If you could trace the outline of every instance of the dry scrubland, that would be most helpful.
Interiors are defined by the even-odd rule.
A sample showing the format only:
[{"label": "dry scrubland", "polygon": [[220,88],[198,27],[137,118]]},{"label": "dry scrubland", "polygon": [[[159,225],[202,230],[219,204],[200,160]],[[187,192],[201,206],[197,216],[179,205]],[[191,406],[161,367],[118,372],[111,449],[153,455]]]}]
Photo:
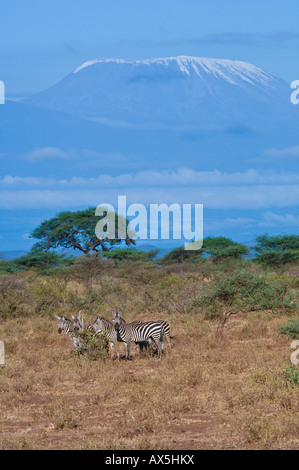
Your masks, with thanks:
[{"label": "dry scrubland", "polygon": [[[291,339],[276,332],[289,318],[298,316],[297,300],[292,298],[298,290],[298,270],[261,273],[255,264],[215,266],[212,262],[198,263],[184,263],[158,267],[151,263],[135,263],[115,266],[103,264],[101,275],[91,269],[42,277],[33,271],[1,278],[0,338],[6,345],[6,366],[0,369],[0,449],[225,449],[299,449],[299,385],[286,377],[283,367],[290,363]],[[98,313],[110,319],[112,307],[124,306],[124,315],[127,321],[135,319],[164,319],[170,322],[173,348],[171,353],[166,343],[162,360],[145,352],[131,361],[91,360],[87,357],[79,357],[71,352],[71,343],[65,334],[58,335],[54,313],[72,315],[83,309],[86,320],[92,321]],[[289,304],[247,311],[240,299],[215,301],[213,309],[198,300],[202,293],[212,292],[221,276],[231,279],[240,268],[255,275],[264,275],[272,282],[279,281],[283,288],[279,295],[283,297],[290,295]],[[233,305],[233,315],[222,321]]]}]

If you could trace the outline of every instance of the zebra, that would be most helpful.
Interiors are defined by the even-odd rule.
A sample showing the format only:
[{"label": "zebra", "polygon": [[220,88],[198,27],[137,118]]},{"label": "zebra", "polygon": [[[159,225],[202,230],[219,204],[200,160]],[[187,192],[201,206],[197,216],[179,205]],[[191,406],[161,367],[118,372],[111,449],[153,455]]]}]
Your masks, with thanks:
[{"label": "zebra", "polygon": [[82,310],[80,310],[77,317],[76,317],[72,315],[72,319],[73,325],[75,329],[75,330],[79,331],[83,331],[84,327],[84,319],[82,314]]},{"label": "zebra", "polygon": [[133,322],[128,324],[124,322],[121,316],[122,315],[121,310],[117,312],[113,312],[113,323],[115,330],[117,334],[126,345],[125,349],[126,355],[126,359],[130,359],[130,345],[132,341],[136,343],[151,340],[156,344],[158,351],[158,355],[160,358],[162,353],[163,347],[163,342],[164,330],[163,321],[156,322],[152,321],[142,322]]},{"label": "zebra", "polygon": [[[95,321],[87,327],[87,330],[96,332],[95,334],[105,333],[111,348],[115,350],[117,355],[118,360],[120,358],[119,351],[118,343],[123,341],[115,329],[113,323],[108,320],[100,315],[99,314]],[[84,319],[81,311],[80,310],[78,317],[72,316],[73,324],[79,331],[83,331],[84,327]],[[140,349],[146,348],[151,343],[151,339],[149,337],[147,341],[136,341],[136,354],[140,352]],[[134,320],[131,324],[132,325],[142,324],[142,322],[138,320]],[[127,344],[124,341],[125,355],[127,357],[126,348]],[[121,321],[125,322],[124,317]],[[169,324],[168,329],[169,331]]]},{"label": "zebra", "polygon": [[78,334],[79,328],[76,323],[69,319],[65,316],[59,317],[59,316],[55,314],[55,316],[58,321],[58,333],[65,332],[69,338],[73,346],[73,349],[76,351],[80,348],[81,344],[80,337],[79,339]]},{"label": "zebra", "polygon": [[[120,358],[119,349],[118,343],[124,341],[122,339],[116,330],[113,323],[106,319],[99,314],[96,320],[92,324],[88,326],[88,329],[93,329],[97,333],[101,332],[105,332],[111,347],[116,350],[117,358],[118,359]],[[127,357],[127,344],[128,343],[124,342],[125,354]],[[138,319],[132,323],[137,324],[141,323]],[[140,347],[140,344],[137,344],[136,347]],[[123,319],[124,323],[126,321]]]},{"label": "zebra", "polygon": [[170,327],[168,323],[166,321],[162,320],[158,320],[156,321],[152,321],[152,323],[158,324],[163,330],[162,341],[162,350],[164,349],[163,336],[165,336],[169,346],[170,350],[171,350],[172,347],[171,342],[170,331]]},{"label": "zebra", "polygon": [[[165,321],[163,320],[158,320],[154,321],[151,321],[151,323],[156,323],[154,324],[160,325],[161,331],[163,327],[163,334],[161,334],[162,351],[164,349],[164,345],[163,338],[165,336],[167,340],[170,349],[170,351],[172,346],[171,345],[170,328],[169,324]],[[153,343],[151,338],[148,338],[147,340],[135,342],[136,344],[136,350],[141,347],[142,348],[146,348],[149,346],[157,346],[155,342]],[[132,322],[131,323],[132,326],[136,324],[148,324],[149,322],[143,322],[139,320],[136,320]],[[124,323],[126,323],[124,317],[123,319],[121,310],[118,310],[119,315]],[[112,311],[113,317],[115,313],[115,312]]]},{"label": "zebra", "polygon": [[[116,350],[117,358],[119,359],[118,341],[121,341],[116,332],[114,328],[113,323],[106,319],[99,314],[94,322],[85,328],[89,331],[94,331],[95,335],[105,333],[106,336],[111,347]],[[79,331],[83,331],[84,327],[84,320],[80,310],[78,317],[72,316],[72,320],[74,325]]]}]

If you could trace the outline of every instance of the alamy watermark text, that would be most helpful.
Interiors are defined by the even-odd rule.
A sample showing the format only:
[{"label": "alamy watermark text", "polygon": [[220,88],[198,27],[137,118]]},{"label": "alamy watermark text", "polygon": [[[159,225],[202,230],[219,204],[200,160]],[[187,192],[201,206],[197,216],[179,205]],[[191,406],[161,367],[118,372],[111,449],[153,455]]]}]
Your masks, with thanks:
[{"label": "alamy watermark text", "polygon": [[128,237],[134,239],[149,240],[177,240],[182,239],[186,240],[185,247],[186,250],[198,250],[202,247],[203,237],[203,204],[179,204],[175,203],[168,205],[164,203],[158,204],[150,204],[148,208],[142,204],[136,203],[127,206],[126,196],[118,196],[118,208],[116,212],[112,204],[101,204],[96,208],[95,215],[101,217],[95,228],[96,237],[100,239],[114,239],[116,238],[125,240]]},{"label": "alamy watermark text", "polygon": [[292,92],[290,99],[291,99],[291,103],[295,105],[299,104],[299,80],[294,80],[293,82],[292,80],[291,87],[292,89],[296,89]]}]

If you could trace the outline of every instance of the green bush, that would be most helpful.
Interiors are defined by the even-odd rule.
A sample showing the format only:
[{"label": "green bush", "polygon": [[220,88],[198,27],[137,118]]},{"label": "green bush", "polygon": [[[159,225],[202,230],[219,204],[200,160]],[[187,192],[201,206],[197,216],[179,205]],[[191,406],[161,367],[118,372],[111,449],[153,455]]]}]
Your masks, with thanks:
[{"label": "green bush", "polygon": [[291,235],[269,236],[266,234],[256,237],[257,245],[254,247],[257,253],[256,260],[260,264],[278,268],[287,264],[294,264],[299,262],[299,235]]},{"label": "green bush", "polygon": [[13,274],[19,271],[19,267],[12,261],[5,260],[1,260],[0,263],[0,273],[5,274]]},{"label": "green bush", "polygon": [[61,306],[64,302],[66,298],[66,282],[59,278],[53,276],[45,278],[41,276],[39,277],[28,277],[28,288],[30,292],[31,303],[34,308],[34,313],[41,316],[44,315],[52,315],[54,311]]},{"label": "green bush", "polygon": [[144,251],[131,248],[114,248],[109,251],[102,253],[102,256],[117,262],[124,261],[128,262],[129,261],[135,262],[138,261],[152,261],[155,256],[159,253],[159,250]]},{"label": "green bush", "polygon": [[81,256],[76,258],[73,264],[69,268],[67,273],[67,277],[71,279],[75,279],[84,283],[87,290],[91,290],[96,279],[102,277],[104,272],[111,269],[113,266],[113,262],[109,260],[104,259],[100,256],[94,257],[85,256]]},{"label": "green bush", "polygon": [[72,257],[67,257],[63,254],[58,254],[54,252],[40,251],[34,251],[34,250],[21,257],[14,260],[13,263],[19,270],[28,270],[32,268],[36,269],[38,273],[43,274],[53,274],[61,272],[67,270],[74,260]]},{"label": "green bush", "polygon": [[32,304],[31,298],[26,281],[22,278],[18,276],[14,275],[6,276],[0,279],[0,318],[6,319],[7,318],[13,318],[24,317],[32,314],[34,311]]},{"label": "green bush", "polygon": [[55,277],[49,277],[45,279],[43,276],[37,276],[30,273],[20,273],[0,278],[0,318],[17,318],[27,316],[40,315],[38,316],[51,315],[64,303],[66,295],[66,283],[60,279]]},{"label": "green bush", "polygon": [[245,312],[261,310],[291,310],[298,305],[297,299],[291,296],[291,295],[286,287],[273,279],[260,274],[244,270],[240,270],[227,274],[221,274],[216,276],[214,283],[210,286],[204,288],[202,293],[197,298],[193,299],[193,306],[202,308],[206,315],[211,317],[220,315],[225,310],[231,313]]},{"label": "green bush", "polygon": [[278,334],[281,335],[285,335],[290,337],[294,339],[299,339],[299,320],[291,319],[290,318],[287,323],[278,330]]},{"label": "green bush", "polygon": [[233,241],[233,240],[223,237],[208,237],[204,239],[203,244],[202,251],[212,256],[213,261],[217,262],[226,259],[240,259],[242,255],[247,255],[249,250],[248,247],[242,244]]},{"label": "green bush", "polygon": [[186,262],[196,262],[202,259],[201,250],[197,251],[198,250],[187,250],[186,251],[184,247],[177,247],[172,250],[165,255],[160,261],[163,264],[179,263]]},{"label": "green bush", "polygon": [[299,370],[295,366],[287,365],[286,366],[283,370],[288,381],[292,382],[294,384],[299,385]]},{"label": "green bush", "polygon": [[104,359],[107,357],[109,349],[109,343],[107,335],[103,332],[96,333],[93,331],[88,329],[84,329],[78,332],[77,334],[81,341],[81,346],[77,349],[76,353],[87,355],[90,359],[95,360],[100,359]]}]

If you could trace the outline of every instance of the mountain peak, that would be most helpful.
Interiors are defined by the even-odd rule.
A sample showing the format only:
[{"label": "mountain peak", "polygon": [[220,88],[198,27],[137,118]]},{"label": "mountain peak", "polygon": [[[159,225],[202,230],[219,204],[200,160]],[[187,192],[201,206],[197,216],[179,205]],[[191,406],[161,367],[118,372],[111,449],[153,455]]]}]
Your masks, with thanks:
[{"label": "mountain peak", "polygon": [[280,79],[251,64],[241,61],[200,57],[178,56],[172,57],[137,60],[127,60],[119,58],[104,58],[85,62],[53,87],[26,100],[27,103],[60,111],[69,112],[94,121],[119,126],[139,126],[143,128],[174,127],[182,127],[213,129],[248,127],[259,127],[263,121],[262,116],[281,116],[285,113],[289,114],[290,101],[288,85]]},{"label": "mountain peak", "polygon": [[202,79],[207,74],[211,75],[217,78],[223,79],[229,83],[236,84],[236,80],[241,79],[251,83],[255,81],[259,81],[265,84],[270,81],[275,80],[274,76],[253,65],[246,62],[226,59],[222,59],[188,56],[174,56],[176,57],[157,58],[138,60],[126,60],[118,58],[105,58],[87,61],[75,69],[72,73],[76,74],[88,67],[105,64],[118,64],[135,66],[135,67],[156,65],[164,68],[168,68],[172,65],[178,67],[180,71],[189,76],[195,74]]}]

